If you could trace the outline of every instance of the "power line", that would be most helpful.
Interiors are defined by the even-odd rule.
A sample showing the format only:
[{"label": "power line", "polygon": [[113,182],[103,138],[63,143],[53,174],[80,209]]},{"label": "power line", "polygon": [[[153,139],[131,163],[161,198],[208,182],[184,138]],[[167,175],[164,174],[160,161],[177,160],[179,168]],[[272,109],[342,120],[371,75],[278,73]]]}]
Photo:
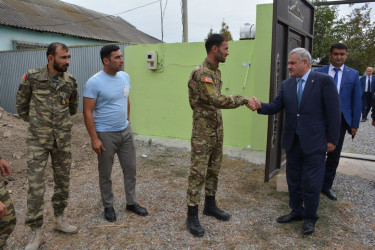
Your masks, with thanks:
[{"label": "power line", "polygon": [[343,1],[335,1],[319,2],[315,2],[311,4],[315,6],[332,5],[336,5],[347,4],[364,3],[375,2],[375,0],[345,0],[347,1],[341,0]]},{"label": "power line", "polygon": [[145,7],[156,3],[160,2],[160,0],[158,0],[141,6],[139,6],[135,8],[128,10],[115,14],[106,15],[102,17],[94,18],[93,18],[89,20],[81,21],[71,22],[67,22],[58,24],[54,24],[38,25],[34,25],[34,27],[38,27],[53,26],[58,26],[70,24],[82,23],[89,22],[96,20],[105,18],[110,17],[115,17],[115,15],[118,15],[133,11],[137,9]]},{"label": "power line", "polygon": [[161,39],[162,37],[161,41],[163,42],[164,32],[164,16],[168,1],[169,0],[166,0],[165,7],[164,5],[164,10],[163,12],[162,4],[162,0],[160,0],[160,4],[161,18],[161,37],[162,35]]},{"label": "power line", "polygon": [[166,5],[165,3],[163,14],[163,19],[164,17],[164,16],[168,2],[168,0],[166,0]]}]

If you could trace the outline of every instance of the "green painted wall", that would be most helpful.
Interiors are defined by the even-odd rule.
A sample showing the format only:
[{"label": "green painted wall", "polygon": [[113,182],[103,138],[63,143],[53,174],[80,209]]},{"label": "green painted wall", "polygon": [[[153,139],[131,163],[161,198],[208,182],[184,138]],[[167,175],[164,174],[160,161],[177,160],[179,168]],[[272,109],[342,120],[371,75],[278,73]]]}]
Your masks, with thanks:
[{"label": "green painted wall", "polygon": [[[169,137],[190,140],[192,124],[192,112],[189,104],[187,83],[191,72],[197,64],[202,63],[206,56],[203,42],[201,43],[184,43],[129,46],[125,48],[125,70],[130,76],[132,87],[130,96],[131,106],[131,116],[132,128],[135,133],[146,136]],[[223,88],[222,93],[226,95],[233,94],[238,94],[251,97],[255,95],[262,100],[268,100],[269,91],[272,26],[272,4],[257,5],[256,40],[233,41],[229,42],[229,55],[226,62],[219,67],[222,73]],[[244,106],[233,110],[222,110],[224,123],[224,144],[239,147],[245,147],[250,144],[253,150],[265,150],[266,146],[267,117],[258,115],[252,112]],[[146,56],[147,51],[157,51],[159,68],[155,71],[147,69]],[[251,63],[251,68],[244,67],[243,63]],[[247,81],[244,80],[248,69]]]}]

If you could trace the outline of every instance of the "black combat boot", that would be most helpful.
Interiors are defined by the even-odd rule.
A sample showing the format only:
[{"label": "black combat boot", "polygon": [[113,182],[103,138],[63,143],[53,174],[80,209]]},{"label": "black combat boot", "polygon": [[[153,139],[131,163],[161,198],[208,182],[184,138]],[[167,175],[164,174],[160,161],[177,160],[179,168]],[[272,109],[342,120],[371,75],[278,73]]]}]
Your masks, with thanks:
[{"label": "black combat boot", "polygon": [[203,212],[204,215],[211,216],[215,217],[215,218],[220,220],[227,221],[230,219],[230,214],[223,211],[216,206],[215,197],[216,196],[206,196],[205,199],[205,204]]},{"label": "black combat boot", "polygon": [[190,232],[193,236],[201,237],[204,235],[204,231],[201,225],[200,224],[198,217],[198,205],[194,206],[188,206],[188,216],[186,221]]}]

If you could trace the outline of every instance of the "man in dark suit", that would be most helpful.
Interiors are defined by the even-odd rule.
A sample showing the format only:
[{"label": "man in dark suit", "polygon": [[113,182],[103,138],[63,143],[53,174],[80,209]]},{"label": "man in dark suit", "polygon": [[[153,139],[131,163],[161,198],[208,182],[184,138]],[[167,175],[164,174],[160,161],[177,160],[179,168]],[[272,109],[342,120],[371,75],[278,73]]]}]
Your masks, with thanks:
[{"label": "man in dark suit", "polygon": [[322,193],[332,200],[337,200],[337,195],[331,190],[340,158],[342,148],[346,131],[347,131],[354,137],[359,126],[362,105],[361,104],[361,94],[362,94],[358,71],[357,71],[346,66],[344,64],[348,55],[348,49],[344,43],[338,43],[331,46],[329,55],[331,64],[315,70],[316,71],[325,73],[330,75],[334,78],[340,98],[342,115],[341,115],[340,138],[335,150],[327,154],[325,169],[325,175],[322,189]]},{"label": "man in dark suit", "polygon": [[364,122],[367,120],[367,116],[372,106],[372,102],[375,90],[375,76],[371,75],[373,74],[373,68],[369,66],[366,70],[366,75],[361,77],[360,79],[362,91],[362,122]]},{"label": "man in dark suit", "polygon": [[314,232],[315,224],[318,218],[317,211],[319,204],[321,188],[323,183],[326,153],[334,150],[339,138],[340,114],[340,106],[339,97],[333,79],[325,74],[311,71],[311,56],[305,48],[296,48],[289,53],[288,62],[288,69],[291,77],[283,82],[278,94],[271,103],[262,103],[255,97],[249,102],[248,107],[253,110],[258,110],[258,113],[272,115],[284,110],[285,118],[281,145],[286,151],[286,174],[290,198],[289,205],[292,210],[289,214],[279,217],[276,222],[285,223],[297,220],[303,220],[302,233],[306,235]]}]

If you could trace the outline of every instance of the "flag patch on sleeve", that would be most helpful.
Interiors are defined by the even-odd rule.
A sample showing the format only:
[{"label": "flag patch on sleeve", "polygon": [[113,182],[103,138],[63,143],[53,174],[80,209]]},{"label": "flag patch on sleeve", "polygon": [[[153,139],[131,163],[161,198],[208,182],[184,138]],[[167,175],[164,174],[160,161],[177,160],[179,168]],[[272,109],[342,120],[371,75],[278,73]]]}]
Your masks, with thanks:
[{"label": "flag patch on sleeve", "polygon": [[209,77],[204,77],[204,82],[209,83],[213,83],[213,79]]}]

